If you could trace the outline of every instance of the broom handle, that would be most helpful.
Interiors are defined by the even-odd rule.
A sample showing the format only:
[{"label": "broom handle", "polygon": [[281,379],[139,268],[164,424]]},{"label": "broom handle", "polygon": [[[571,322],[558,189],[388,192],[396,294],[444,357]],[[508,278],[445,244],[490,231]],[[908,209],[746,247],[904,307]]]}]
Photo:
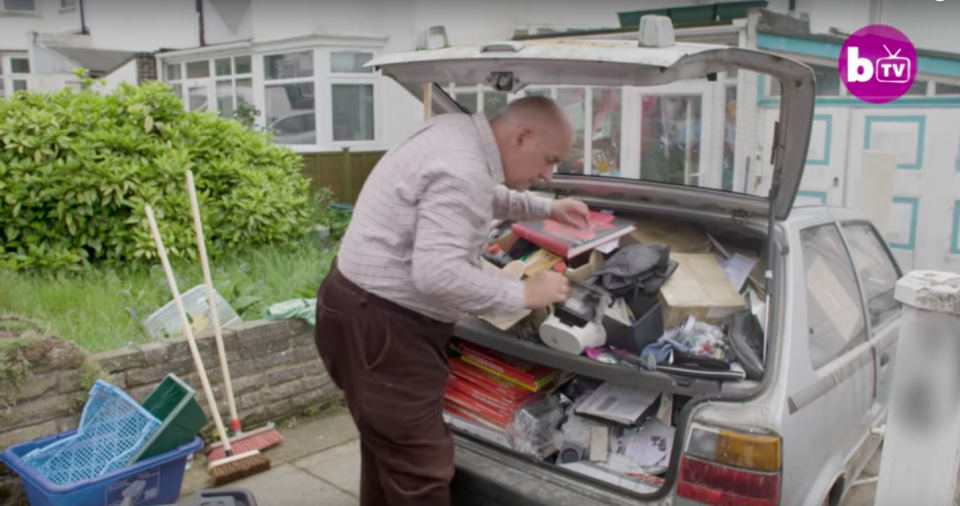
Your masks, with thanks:
[{"label": "broom handle", "polygon": [[215,337],[225,389],[225,394],[228,404],[232,423],[239,420],[236,408],[231,378],[224,345],[214,292],[214,288],[210,272],[197,196],[192,171],[188,170],[186,176],[198,249],[200,254],[203,274],[210,311],[211,322],[214,328]]},{"label": "broom handle", "polygon": [[163,268],[178,311],[182,326],[188,342],[208,403],[224,448],[229,456],[231,453],[231,448],[207,377],[206,372],[181,299],[167,256],[151,207],[147,204],[145,211]]}]

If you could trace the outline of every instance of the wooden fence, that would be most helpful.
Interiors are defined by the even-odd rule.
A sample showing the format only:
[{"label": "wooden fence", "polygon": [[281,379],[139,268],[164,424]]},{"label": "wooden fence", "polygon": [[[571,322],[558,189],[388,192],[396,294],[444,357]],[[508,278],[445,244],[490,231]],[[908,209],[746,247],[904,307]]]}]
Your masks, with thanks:
[{"label": "wooden fence", "polygon": [[355,204],[364,183],[376,164],[385,153],[384,151],[364,152],[351,152],[347,147],[340,152],[310,153],[302,153],[303,163],[301,173],[311,181],[311,191],[315,191],[322,187],[329,187],[334,194],[337,202]]}]

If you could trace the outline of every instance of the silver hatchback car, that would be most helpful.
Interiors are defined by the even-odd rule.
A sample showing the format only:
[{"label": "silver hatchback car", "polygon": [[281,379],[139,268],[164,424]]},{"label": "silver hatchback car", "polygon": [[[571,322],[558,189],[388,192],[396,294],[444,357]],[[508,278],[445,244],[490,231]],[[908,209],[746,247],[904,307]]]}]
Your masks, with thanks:
[{"label": "silver hatchback car", "polygon": [[[814,72],[802,63],[764,52],[722,46],[676,43],[661,23],[658,34],[640,32],[638,42],[619,40],[540,40],[438,48],[378,57],[369,63],[421,100],[429,100],[433,114],[473,112],[463,104],[497,103],[486,95],[551,94],[564,106],[578,131],[570,159],[538,191],[558,197],[575,196],[597,209],[611,210],[639,221],[678,220],[736,244],[761,260],[758,320],[766,327],[751,374],[735,381],[605,365],[584,357],[565,354],[473,318],[457,324],[456,337],[512,356],[589,377],[673,394],[676,404],[675,435],[669,466],[656,476],[616,476],[529,457],[457,429],[457,475],[453,483],[454,505],[671,505],[814,506],[838,504],[882,442],[901,311],[892,294],[902,272],[872,222],[849,209],[796,206],[811,136],[815,90]],[[723,78],[748,91],[764,73],[780,82],[780,110],[736,106],[735,141],[724,134]],[[734,158],[732,181],[722,175]]]}]

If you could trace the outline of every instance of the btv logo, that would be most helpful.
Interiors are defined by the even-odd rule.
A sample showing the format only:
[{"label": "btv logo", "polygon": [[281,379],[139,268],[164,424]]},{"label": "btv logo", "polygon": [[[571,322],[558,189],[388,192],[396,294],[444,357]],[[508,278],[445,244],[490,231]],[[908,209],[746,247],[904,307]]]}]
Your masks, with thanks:
[{"label": "btv logo", "polygon": [[916,52],[910,40],[901,31],[886,25],[871,25],[857,31],[846,39],[839,55],[837,68],[840,79],[850,94],[866,102],[877,104],[890,102],[903,96],[911,87],[917,74],[917,59]]},{"label": "btv logo", "polygon": [[860,56],[860,48],[853,46],[847,48],[847,81],[852,82],[869,82],[875,75],[876,81],[883,83],[906,83],[911,81],[911,62],[909,58],[899,56],[902,50],[898,49],[896,53],[891,53],[885,44],[883,48],[887,51],[887,56],[878,58],[875,63],[869,59]]}]

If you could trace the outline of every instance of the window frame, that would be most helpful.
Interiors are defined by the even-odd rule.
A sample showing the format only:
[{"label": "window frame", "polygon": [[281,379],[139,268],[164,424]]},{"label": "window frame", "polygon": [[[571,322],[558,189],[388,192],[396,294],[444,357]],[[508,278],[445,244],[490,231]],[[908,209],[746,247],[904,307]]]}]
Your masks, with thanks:
[{"label": "window frame", "polygon": [[[808,349],[807,358],[813,370],[818,371],[829,367],[838,360],[854,352],[865,345],[872,346],[871,333],[871,328],[859,274],[850,252],[846,237],[844,236],[840,222],[836,220],[801,228],[798,233],[800,237],[800,260],[803,271],[804,300],[807,304],[804,325],[807,330],[805,334]],[[856,337],[849,339],[841,349],[819,363],[814,361],[812,341],[809,330],[811,326],[810,315],[808,271],[806,260],[804,253],[805,247],[803,233],[831,226],[840,239],[842,247],[842,253],[852,269],[857,296],[855,300],[859,306],[863,332],[862,340],[857,341]]]},{"label": "window frame", "polygon": [[21,16],[40,16],[40,11],[38,3],[42,0],[32,0],[33,8],[28,10],[18,9],[16,10],[7,8],[6,3],[7,0],[0,0],[0,15]]},{"label": "window frame", "polygon": [[[23,90],[27,90],[31,89],[32,79],[32,72],[33,66],[28,53],[0,53],[0,98],[5,98],[20,90],[16,90],[16,83],[23,83]],[[28,65],[28,73],[17,72],[13,72],[13,60],[26,60]]]},{"label": "window frame", "polygon": [[64,12],[68,12],[77,10],[78,6],[78,0],[60,0],[59,12],[63,13]]},{"label": "window frame", "polygon": [[841,220],[836,223],[851,263],[854,267],[858,288],[861,296],[865,327],[868,339],[872,341],[877,330],[884,329],[897,322],[902,315],[902,304],[900,315],[895,318],[885,321],[875,328],[869,313],[869,301],[858,269],[850,249],[850,240],[843,228],[850,226],[863,226],[869,228],[874,237],[880,245],[882,250],[888,261],[893,265],[897,280],[901,279],[904,274],[887,242],[870,220],[859,219]]},{"label": "window frame", "polygon": [[[312,98],[314,119],[314,142],[310,144],[276,144],[294,148],[314,147],[321,144],[322,131],[318,118],[322,110],[320,100],[322,94],[318,85],[319,57],[315,48],[279,48],[275,50],[255,53],[255,58],[259,60],[261,70],[260,77],[262,85],[261,92],[264,106],[262,110],[263,126],[269,128],[267,104],[267,87],[277,86],[313,84],[313,94]],[[267,58],[274,56],[293,55],[291,54],[308,53],[313,66],[311,76],[269,79],[267,71]]]},{"label": "window frame", "polygon": [[[371,68],[371,72],[333,72],[333,53],[360,53],[369,54],[372,60],[379,55],[379,48],[351,46],[332,46],[316,49],[320,54],[319,63],[323,64],[319,68],[322,73],[316,76],[318,88],[322,86],[323,91],[317,94],[323,96],[324,102],[318,105],[318,113],[325,108],[321,104],[327,104],[329,112],[321,125],[318,117],[318,130],[321,134],[320,144],[330,146],[334,149],[352,148],[372,148],[380,145],[382,141],[381,107],[382,102],[381,73]],[[333,85],[352,85],[359,86],[368,85],[372,87],[373,110],[373,138],[356,140],[334,140],[335,119],[333,112]]]},{"label": "window frame", "polygon": [[[204,110],[221,113],[217,99],[217,84],[223,81],[231,81],[234,112],[236,112],[238,102],[236,81],[250,80],[251,89],[255,89],[253,63],[254,54],[247,52],[233,52],[224,54],[213,54],[201,57],[171,59],[170,61],[161,61],[158,67],[160,71],[160,80],[174,88],[180,86],[180,92],[177,96],[183,104],[184,110],[190,111],[189,102],[189,88],[200,86],[203,82],[206,86],[207,106]],[[207,62],[209,76],[192,78],[187,76],[187,66],[192,63]],[[216,76],[216,60],[230,59],[232,74],[223,76]],[[250,57],[251,65],[250,72],[239,74],[235,72],[237,58]],[[178,67],[180,76],[176,79],[169,78],[169,67]],[[253,97],[254,102],[250,105],[255,105],[256,94],[254,90]]]}]

